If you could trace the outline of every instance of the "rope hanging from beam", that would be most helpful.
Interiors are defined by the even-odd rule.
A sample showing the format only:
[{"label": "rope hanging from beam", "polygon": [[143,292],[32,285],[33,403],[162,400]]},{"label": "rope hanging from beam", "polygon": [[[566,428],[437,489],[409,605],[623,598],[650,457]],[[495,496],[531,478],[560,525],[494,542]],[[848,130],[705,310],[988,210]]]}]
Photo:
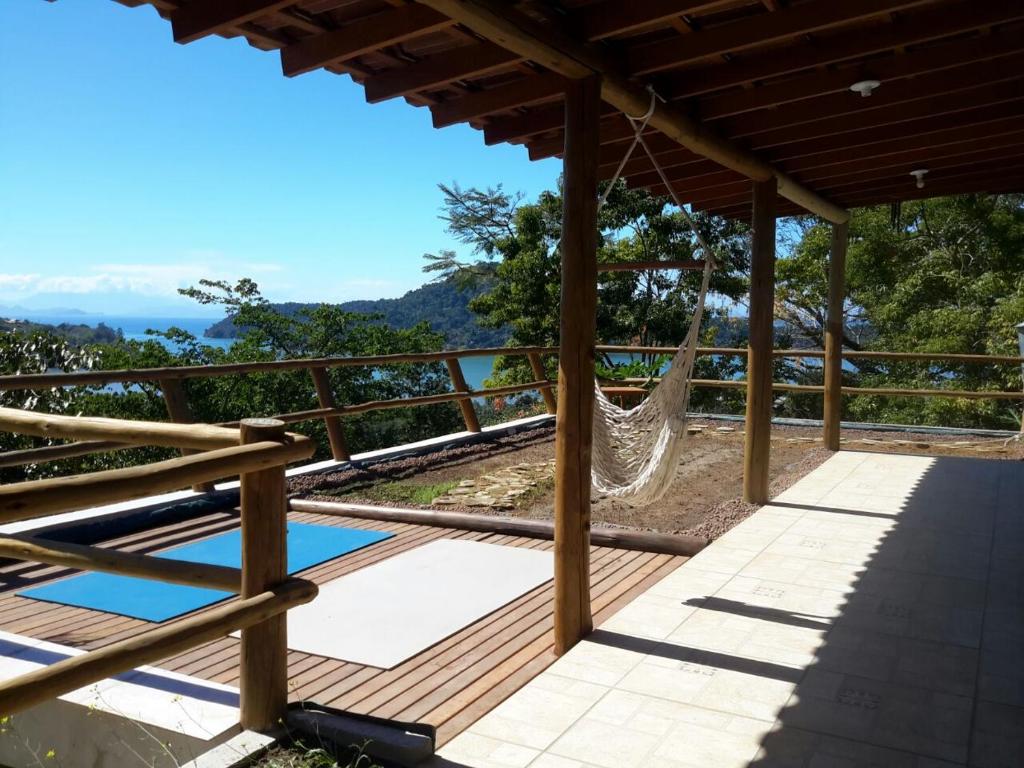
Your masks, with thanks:
[{"label": "rope hanging from beam", "polygon": [[599,382],[595,381],[595,405],[593,421],[592,480],[596,492],[639,506],[655,502],[666,493],[674,480],[687,434],[686,415],[699,336],[711,276],[716,267],[714,253],[671,186],[667,184],[664,173],[642,135],[656,107],[659,96],[651,89],[650,108],[646,114],[636,118],[626,115],[634,131],[634,139],[599,202],[600,211],[636,147],[642,147],[663,179],[673,199],[693,231],[704,254],[703,274],[695,311],[688,330],[673,358],[670,369],[642,403],[631,409],[623,409],[613,403],[602,390]]}]

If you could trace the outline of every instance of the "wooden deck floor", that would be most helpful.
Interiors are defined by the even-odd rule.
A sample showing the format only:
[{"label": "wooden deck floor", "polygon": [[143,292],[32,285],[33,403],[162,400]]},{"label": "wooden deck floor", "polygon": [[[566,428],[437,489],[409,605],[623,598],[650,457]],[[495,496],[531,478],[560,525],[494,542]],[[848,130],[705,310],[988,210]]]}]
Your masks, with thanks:
[{"label": "wooden deck floor", "polygon": [[[292,651],[289,656],[289,673],[293,700],[306,700],[362,714],[431,724],[437,728],[439,745],[448,741],[552,663],[552,586],[549,582],[394,668],[385,670]],[[69,569],[22,562],[0,568],[0,629],[84,649],[98,648],[152,626],[147,622],[86,609],[54,605],[16,596],[14,591],[73,574]],[[551,542],[525,538],[401,524],[378,523],[331,516],[291,513],[289,519],[304,522],[391,531],[394,538],[300,573],[320,584],[438,538],[468,539],[512,546],[551,549]],[[596,624],[682,563],[686,558],[593,546],[591,556],[593,610]],[[128,551],[156,551],[238,527],[237,512],[222,512],[110,541],[105,545]],[[156,665],[166,669],[232,685],[238,684],[238,640],[223,638]]]}]

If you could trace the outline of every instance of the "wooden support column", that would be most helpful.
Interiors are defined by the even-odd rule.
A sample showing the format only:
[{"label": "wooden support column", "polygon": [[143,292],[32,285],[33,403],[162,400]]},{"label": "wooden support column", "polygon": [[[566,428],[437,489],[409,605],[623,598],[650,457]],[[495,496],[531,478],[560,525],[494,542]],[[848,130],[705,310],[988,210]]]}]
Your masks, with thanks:
[{"label": "wooden support column", "polygon": [[[181,424],[193,424],[195,420],[191,410],[182,380],[177,378],[160,379],[159,384],[169,417],[173,422]],[[216,488],[213,481],[193,485],[193,490],[199,493],[211,492]],[[188,449],[181,449],[181,455],[190,455],[198,451]]]},{"label": "wooden support column", "polygon": [[590,601],[589,564],[590,513],[594,394],[594,350],[596,329],[597,167],[602,84],[596,75],[569,82],[566,92],[562,227],[559,377],[556,424],[555,558],[554,638],[556,655],[564,653],[593,629]]},{"label": "wooden support column", "polygon": [[840,450],[840,427],[842,396],[842,361],[844,288],[845,267],[848,242],[848,224],[832,224],[832,240],[829,265],[829,291],[825,334],[823,438],[825,447],[833,451]]},{"label": "wooden support column", "polygon": [[[458,357],[445,358],[445,362],[454,390],[458,392],[471,392],[465,378]],[[474,433],[481,433],[481,427],[471,399],[460,399],[458,402],[467,431]]]},{"label": "wooden support column", "polygon": [[[535,381],[543,381],[547,380],[547,373],[540,355],[536,353],[529,353],[528,358]],[[540,390],[548,414],[555,414],[557,410],[557,404],[554,392],[550,386],[543,386]]]},{"label": "wooden support column", "polygon": [[744,465],[744,501],[761,505],[768,501],[771,418],[772,414],[773,351],[774,341],[773,314],[775,271],[775,224],[777,200],[776,180],[753,183],[752,247],[750,289]]},{"label": "wooden support column", "polygon": [[[326,416],[324,420],[333,459],[337,461],[346,461],[350,459],[350,455],[345,437],[343,425],[340,416]],[[329,379],[327,368],[318,367],[309,369],[321,408],[337,408],[337,403]]]},{"label": "wooden support column", "polygon": [[[255,597],[287,579],[286,515],[287,511],[285,466],[281,464],[263,470],[242,474],[241,480],[242,598]],[[287,627],[285,614],[280,614],[242,630],[240,653],[240,719],[242,728],[263,731],[273,728],[285,715],[287,704]],[[245,419],[240,423],[241,443],[246,444],[270,440],[283,441],[285,434],[285,423],[272,419]]]}]

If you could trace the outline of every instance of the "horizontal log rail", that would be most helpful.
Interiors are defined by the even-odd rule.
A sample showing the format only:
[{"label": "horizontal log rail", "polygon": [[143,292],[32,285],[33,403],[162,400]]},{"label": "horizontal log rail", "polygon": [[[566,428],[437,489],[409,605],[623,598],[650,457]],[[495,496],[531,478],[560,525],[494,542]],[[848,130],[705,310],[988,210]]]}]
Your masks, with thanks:
[{"label": "horizontal log rail", "polygon": [[15,450],[0,454],[0,468],[37,464],[104,452],[130,448],[130,445],[109,441],[90,440],[32,448]]},{"label": "horizontal log rail", "polygon": [[237,630],[242,630],[240,719],[242,728],[268,730],[285,715],[287,703],[287,648],[283,612],[313,599],[318,592],[315,583],[286,576],[286,463],[311,458],[316,449],[310,438],[285,432],[285,423],[267,419],[246,419],[237,430],[200,424],[182,425],[36,414],[0,408],[0,426],[17,433],[68,438],[97,437],[132,444],[156,444],[187,449],[188,455],[152,464],[67,477],[0,485],[0,523],[23,521],[109,502],[126,501],[238,474],[241,488],[241,570],[14,534],[0,535],[0,557],[151,579],[164,582],[217,589],[241,596],[232,602],[88,653],[73,656],[0,684],[0,717],[5,717],[87,685],[198,646]]},{"label": "horizontal log rail", "polygon": [[263,469],[310,457],[315,453],[315,445],[309,438],[293,435],[290,442],[281,443],[269,441],[213,450],[146,465],[43,480],[34,480],[0,486],[0,523],[17,522],[113,502],[138,499],[204,482]]},{"label": "horizontal log rail", "polygon": [[314,599],[318,590],[314,583],[302,579],[290,578],[255,596],[236,600],[180,621],[145,632],[97,650],[71,657],[0,683],[0,716],[8,716],[111,676],[184,652],[237,630],[253,626]]},{"label": "horizontal log rail", "polygon": [[354,357],[307,358],[208,365],[101,371],[88,371],[53,374],[21,374],[0,376],[0,391],[87,385],[105,385],[113,383],[157,382],[161,379],[184,379],[255,373],[268,373],[315,368],[358,367],[386,367],[391,365],[441,362],[450,357],[482,357],[500,355],[527,355],[531,352],[545,354],[557,352],[557,347],[495,347],[433,352]]},{"label": "horizontal log rail", "polygon": [[[100,386],[116,383],[157,382],[162,379],[185,379],[256,373],[270,373],[319,368],[354,367],[384,367],[403,364],[443,363],[450,358],[460,359],[473,357],[551,355],[559,351],[554,345],[528,347],[500,347],[452,350],[436,352],[354,357],[312,358],[194,366],[59,373],[0,375],[0,391],[11,391],[91,385]],[[1024,364],[1024,357],[1011,355],[865,351],[843,350],[844,358],[914,361],[942,360],[955,362],[1005,364]],[[597,353],[656,354],[673,354],[678,348],[667,346],[617,345],[596,345]],[[745,357],[748,349],[727,347],[699,347],[697,355]],[[824,351],[812,349],[778,349],[773,351],[774,357],[811,358],[824,358]],[[476,394],[481,396],[488,390],[478,390]]]},{"label": "horizontal log rail", "polygon": [[204,450],[238,445],[239,437],[236,430],[202,424],[188,425],[122,420],[106,418],[57,415],[0,407],[0,430],[21,434],[50,438],[107,440],[139,446],[156,446]]},{"label": "horizontal log rail", "polygon": [[[328,427],[333,457],[343,461],[349,456],[344,438],[344,418],[381,410],[455,403],[459,406],[467,431],[476,432],[481,429],[472,401],[536,390],[543,396],[547,413],[555,413],[554,382],[545,378],[542,356],[557,354],[557,347],[498,347],[376,356],[298,359],[169,368],[0,376],[0,391],[8,390],[118,383],[156,382],[161,387],[174,386],[180,414],[188,411],[181,382],[190,378],[309,370],[321,408],[274,415],[274,419],[290,424],[322,419]],[[32,448],[0,454],[0,468],[118,450],[136,445],[153,444],[192,450],[237,443],[232,430],[240,422],[229,422],[218,425],[199,425],[199,431],[187,428],[177,416],[178,425],[166,424],[131,428],[128,435],[119,429],[116,440],[110,439],[109,420],[71,418],[62,432],[59,422],[50,420],[31,429],[40,415],[0,408],[0,428],[45,437],[65,437],[81,442]],[[338,405],[330,388],[327,370],[338,367],[372,367],[445,362],[452,382],[452,392]],[[526,357],[536,380],[527,383],[471,390],[460,377],[459,359],[494,355]],[[1023,356],[917,352],[843,351],[844,359],[967,364],[1024,364]],[[978,399],[1024,399],[1022,393],[994,391],[973,392],[948,389],[842,388],[845,395],[944,397]],[[664,346],[597,345],[597,354],[672,355],[677,348]],[[772,352],[775,358],[824,359],[823,349],[777,349]],[[746,357],[747,348],[701,347],[696,351],[700,356]],[[779,382],[772,386],[778,392],[821,393],[820,387]],[[696,379],[693,386],[741,389],[746,385],[742,380],[723,381]],[[644,267],[644,262],[604,265],[612,270]],[[674,262],[657,262],[659,267],[679,266]],[[14,422],[4,417],[13,411]],[[615,392],[619,396],[639,393]]]},{"label": "horizontal log rail", "polygon": [[[1024,392],[985,390],[923,389],[911,389],[864,387],[842,387],[841,394],[845,396],[892,396],[939,397],[973,399],[1009,399],[1024,400]],[[660,377],[648,378],[628,378],[602,381],[602,389],[610,390],[614,394],[642,394],[646,392],[641,385],[660,381]],[[692,386],[746,390],[747,384],[746,380],[691,379]],[[773,382],[772,389],[778,391],[811,394],[824,394],[824,385],[805,385],[782,382]],[[617,387],[616,384],[635,385],[627,387]]]},{"label": "horizontal log rail", "polygon": [[[550,521],[477,514],[416,509],[386,507],[294,498],[289,500],[289,508],[295,511],[388,522],[404,523],[551,540],[554,538],[554,524]],[[592,545],[664,554],[692,556],[708,545],[707,538],[680,534],[671,534],[596,526],[590,529],[590,541]]]},{"label": "horizontal log rail", "polygon": [[26,535],[9,534],[0,536],[0,557],[37,562],[82,570],[89,570],[147,578],[161,582],[215,589],[238,593],[241,585],[241,570],[234,568],[177,560],[84,545],[39,539]]}]

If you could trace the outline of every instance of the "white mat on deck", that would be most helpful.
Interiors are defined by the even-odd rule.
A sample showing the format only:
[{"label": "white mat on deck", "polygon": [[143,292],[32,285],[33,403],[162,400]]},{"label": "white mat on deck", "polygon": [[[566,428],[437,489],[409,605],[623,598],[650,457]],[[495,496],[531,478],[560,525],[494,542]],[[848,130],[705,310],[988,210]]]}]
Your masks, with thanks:
[{"label": "white mat on deck", "polygon": [[459,540],[438,540],[344,576],[322,586],[316,600],[288,612],[288,648],[380,668],[392,668],[553,578],[553,555],[548,551]]}]

